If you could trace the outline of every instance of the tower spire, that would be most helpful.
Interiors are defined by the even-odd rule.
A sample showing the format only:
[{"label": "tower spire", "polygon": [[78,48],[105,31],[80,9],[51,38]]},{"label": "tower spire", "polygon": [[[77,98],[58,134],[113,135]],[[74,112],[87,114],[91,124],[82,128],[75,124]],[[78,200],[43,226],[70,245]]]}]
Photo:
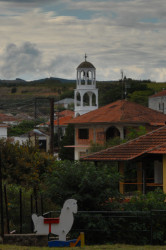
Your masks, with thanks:
[{"label": "tower spire", "polygon": [[85,55],[85,62],[87,58],[86,52]]}]

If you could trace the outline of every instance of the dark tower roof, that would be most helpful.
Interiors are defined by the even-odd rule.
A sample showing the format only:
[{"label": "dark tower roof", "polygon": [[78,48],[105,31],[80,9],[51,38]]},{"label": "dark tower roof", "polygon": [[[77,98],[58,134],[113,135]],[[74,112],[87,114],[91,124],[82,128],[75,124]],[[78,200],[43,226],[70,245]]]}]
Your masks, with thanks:
[{"label": "dark tower roof", "polygon": [[94,68],[95,70],[95,68],[92,63],[88,62],[89,61],[85,61],[81,63],[77,68],[77,69],[82,68]]}]

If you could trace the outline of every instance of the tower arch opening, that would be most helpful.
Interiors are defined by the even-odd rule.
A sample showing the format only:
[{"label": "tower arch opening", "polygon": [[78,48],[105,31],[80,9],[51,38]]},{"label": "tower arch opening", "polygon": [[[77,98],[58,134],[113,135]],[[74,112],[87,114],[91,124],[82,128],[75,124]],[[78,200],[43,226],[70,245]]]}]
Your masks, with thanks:
[{"label": "tower arch opening", "polygon": [[81,106],[81,96],[79,92],[77,92],[76,95],[76,106]]},{"label": "tower arch opening", "polygon": [[86,73],[83,69],[81,72],[81,85],[85,85],[85,75]]},{"label": "tower arch opening", "polygon": [[83,97],[83,106],[90,106],[90,97],[88,93],[86,92]]},{"label": "tower arch opening", "polygon": [[92,72],[89,70],[87,73],[87,84],[90,85],[92,84]]},{"label": "tower arch opening", "polygon": [[96,106],[97,105],[96,100],[96,96],[93,92],[92,97],[92,106]]}]

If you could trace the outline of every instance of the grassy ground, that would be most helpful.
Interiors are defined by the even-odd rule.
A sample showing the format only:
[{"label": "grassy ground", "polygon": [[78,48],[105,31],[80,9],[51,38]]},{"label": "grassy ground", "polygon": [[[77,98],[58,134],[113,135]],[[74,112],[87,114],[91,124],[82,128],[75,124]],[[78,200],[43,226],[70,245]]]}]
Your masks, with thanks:
[{"label": "grassy ground", "polygon": [[166,250],[166,246],[141,246],[127,245],[118,244],[114,245],[109,245],[91,246],[86,246],[82,248],[78,247],[79,248],[58,248],[40,247],[28,247],[9,245],[0,245],[0,250],[48,250],[52,249],[61,250],[69,249],[72,250],[80,249],[85,250],[114,250],[118,249],[125,250],[144,250]]}]

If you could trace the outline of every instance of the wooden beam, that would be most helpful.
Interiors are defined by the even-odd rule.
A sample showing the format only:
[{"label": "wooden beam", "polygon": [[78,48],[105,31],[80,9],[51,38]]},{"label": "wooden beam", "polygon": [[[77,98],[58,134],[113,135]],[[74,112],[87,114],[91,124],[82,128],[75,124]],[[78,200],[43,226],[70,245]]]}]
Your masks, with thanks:
[{"label": "wooden beam", "polygon": [[166,193],[166,156],[164,153],[163,156],[163,192]]}]

